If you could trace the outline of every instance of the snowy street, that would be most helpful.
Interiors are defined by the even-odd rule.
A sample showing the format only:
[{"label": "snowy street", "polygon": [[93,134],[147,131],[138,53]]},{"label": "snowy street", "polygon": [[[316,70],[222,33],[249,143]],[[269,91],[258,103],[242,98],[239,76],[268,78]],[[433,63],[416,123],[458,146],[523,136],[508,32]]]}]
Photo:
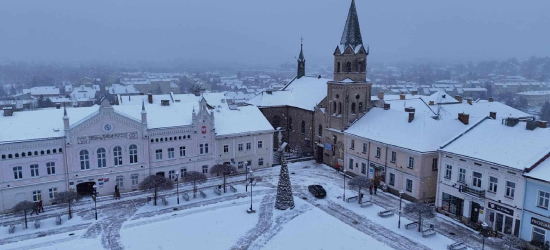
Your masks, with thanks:
[{"label": "snowy street", "polygon": [[[46,207],[46,213],[29,217],[29,229],[23,230],[21,226],[22,216],[6,215],[1,218],[0,249],[165,249],[181,245],[195,249],[361,249],[367,245],[379,249],[445,249],[447,245],[461,240],[472,249],[481,249],[481,238],[474,232],[439,215],[432,221],[438,234],[424,239],[416,229],[405,229],[404,225],[411,221],[403,216],[401,220],[401,229],[397,229],[399,198],[383,192],[370,196],[375,205],[363,208],[356,202],[342,202],[343,180],[341,174],[326,166],[308,161],[289,164],[290,178],[294,195],[295,209],[283,211],[273,209],[280,167],[275,167],[256,171],[254,176],[263,178],[253,188],[252,204],[257,213],[247,214],[246,209],[250,207],[250,192],[245,192],[244,175],[229,177],[227,181],[237,188],[237,192],[228,191],[220,195],[214,194],[213,187],[222,183],[222,178],[213,178],[198,187],[208,196],[192,198],[192,186],[185,184],[180,185],[180,194],[187,192],[191,197],[189,202],[180,197],[180,205],[176,200],[176,190],[161,193],[169,203],[165,206],[159,201],[157,206],[147,202],[148,193],[136,192],[123,195],[121,201],[101,196],[98,203],[98,222],[94,217],[94,202],[84,201],[74,206],[73,219],[67,221],[67,208],[58,206]],[[307,191],[307,185],[320,184],[327,190],[327,198],[317,199]],[[396,212],[394,216],[382,219],[376,213],[390,208]],[[485,249],[499,249],[495,242],[486,240]],[[15,234],[8,234],[8,226],[16,224]],[[62,218],[62,225],[55,225],[55,217],[59,214]],[[34,220],[40,218],[42,226],[35,230]],[[357,195],[356,191],[346,189],[346,196]]]}]

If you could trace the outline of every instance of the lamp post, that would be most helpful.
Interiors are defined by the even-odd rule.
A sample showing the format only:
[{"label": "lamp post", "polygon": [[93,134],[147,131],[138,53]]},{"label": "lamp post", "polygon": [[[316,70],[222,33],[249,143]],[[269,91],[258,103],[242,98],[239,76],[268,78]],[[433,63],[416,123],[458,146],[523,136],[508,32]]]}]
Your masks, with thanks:
[{"label": "lamp post", "polygon": [[345,171],[341,171],[343,172],[344,180],[344,188],[343,201],[345,201],[345,197],[346,185],[346,176]]},{"label": "lamp post", "polygon": [[177,193],[177,202],[178,206],[180,204],[179,193],[179,181],[178,176],[179,178],[179,172],[177,171],[175,172],[176,176],[176,181],[177,185],[176,183]]},{"label": "lamp post", "polygon": [[251,198],[251,202],[249,210],[247,210],[247,213],[255,213],[255,210],[253,210],[252,195],[253,194],[252,191],[252,184],[254,179],[254,175],[252,170],[250,170],[248,174],[248,177],[250,182],[251,192],[250,196]]},{"label": "lamp post", "polygon": [[482,250],[484,250],[485,238],[486,231],[489,226],[488,225],[485,221],[484,223],[483,221],[482,226],[481,232],[482,236]]},{"label": "lamp post", "polygon": [[97,187],[94,183],[93,187],[94,191],[93,197],[94,203],[95,216],[95,220],[97,220],[98,216],[97,215]]},{"label": "lamp post", "polygon": [[404,190],[400,190],[399,193],[400,197],[399,195],[400,200],[399,207],[399,215],[398,224],[398,228],[400,228],[401,210],[402,210],[401,205],[402,207],[402,196],[404,192],[402,191]]}]

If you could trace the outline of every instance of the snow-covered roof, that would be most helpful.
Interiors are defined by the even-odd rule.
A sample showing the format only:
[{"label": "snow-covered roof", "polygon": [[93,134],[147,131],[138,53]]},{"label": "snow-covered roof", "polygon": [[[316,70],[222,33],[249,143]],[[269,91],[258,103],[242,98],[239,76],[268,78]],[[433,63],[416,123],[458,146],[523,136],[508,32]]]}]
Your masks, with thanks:
[{"label": "snow-covered roof", "polygon": [[306,77],[308,76],[295,79],[288,84],[282,89],[278,91],[269,92],[263,92],[248,101],[247,103],[261,108],[264,107],[290,106],[312,111],[313,111],[317,104],[321,102],[327,95],[327,89],[326,84],[331,79],[312,77]]},{"label": "snow-covered roof", "polygon": [[109,91],[109,93],[114,94],[136,94],[141,93],[132,85],[126,85],[118,84],[114,84],[109,87],[105,87],[105,89]]},{"label": "snow-covered roof", "polygon": [[236,109],[220,108],[216,107],[214,112],[215,118],[215,127],[217,136],[245,133],[256,131],[273,131],[273,128],[265,117],[257,107],[253,106],[241,106]]},{"label": "snow-covered roof", "polygon": [[443,151],[505,166],[521,170],[528,168],[541,159],[550,152],[550,129],[537,128],[533,130],[526,130],[526,122],[520,122],[514,127],[503,125],[501,120],[485,119],[472,129],[459,136],[453,141],[442,149]]},{"label": "snow-covered roof", "polygon": [[45,95],[58,95],[61,93],[60,92],[59,88],[52,86],[42,86],[38,87],[33,87],[29,89],[23,89],[23,92],[24,94],[29,93],[34,96]]},{"label": "snow-covered roof", "polygon": [[535,96],[550,95],[550,91],[528,91],[524,92],[516,93],[519,95],[531,96]]},{"label": "snow-covered roof", "polygon": [[546,160],[541,163],[529,172],[525,174],[525,176],[545,181],[550,182],[550,158],[547,158]]},{"label": "snow-covered roof", "polygon": [[435,104],[445,104],[458,103],[458,101],[450,95],[448,94],[443,90],[440,90],[435,93],[431,95],[428,97],[421,96],[418,98],[421,98],[427,103],[431,102],[429,101],[434,101]]}]

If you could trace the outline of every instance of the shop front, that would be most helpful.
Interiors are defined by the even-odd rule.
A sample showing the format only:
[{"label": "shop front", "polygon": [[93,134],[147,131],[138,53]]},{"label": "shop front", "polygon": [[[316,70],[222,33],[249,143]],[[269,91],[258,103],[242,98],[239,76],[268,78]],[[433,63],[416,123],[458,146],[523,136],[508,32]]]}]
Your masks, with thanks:
[{"label": "shop front", "polygon": [[371,162],[370,164],[369,173],[369,177],[371,178],[380,185],[380,182],[385,182],[385,167],[382,165]]},{"label": "shop front", "polygon": [[464,200],[460,198],[454,196],[443,192],[442,195],[442,202],[441,207],[440,209],[445,212],[453,215],[460,219],[463,217]]},{"label": "shop front", "polygon": [[518,236],[519,232],[519,227],[520,221],[516,219],[514,222],[514,217],[515,213],[514,209],[501,204],[496,204],[492,202],[488,202],[487,207],[487,213],[486,222],[493,230],[502,234],[513,234]]}]

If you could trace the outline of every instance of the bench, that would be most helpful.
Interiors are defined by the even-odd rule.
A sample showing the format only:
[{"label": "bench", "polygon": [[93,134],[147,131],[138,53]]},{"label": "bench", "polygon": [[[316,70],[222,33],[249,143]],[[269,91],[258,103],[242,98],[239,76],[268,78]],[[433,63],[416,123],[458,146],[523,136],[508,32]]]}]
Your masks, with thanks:
[{"label": "bench", "polygon": [[168,202],[164,196],[162,197],[161,198],[163,205],[166,205],[164,206],[168,205]]},{"label": "bench", "polygon": [[383,218],[385,218],[390,217],[394,215],[394,212],[391,210],[384,210],[386,211],[382,211],[378,213],[379,216]]},{"label": "bench", "polygon": [[149,205],[150,201],[151,203],[152,197],[147,197],[147,202]]},{"label": "bench", "polygon": [[348,198],[347,197],[346,202],[354,201],[357,201],[358,197],[359,196],[353,196]]},{"label": "bench", "polygon": [[237,192],[237,190],[234,186],[230,185],[230,190],[234,192]]},{"label": "bench", "polygon": [[201,190],[199,190],[200,194],[203,198],[206,198],[207,197],[205,193]]},{"label": "bench", "polygon": [[219,195],[221,195],[221,189],[220,189],[216,187],[215,186],[214,191],[215,193]]},{"label": "bench", "polygon": [[368,200],[363,202],[360,204],[360,207],[369,207],[373,205],[372,201]]},{"label": "bench", "polygon": [[414,221],[414,222],[409,223],[405,225],[405,228],[408,229],[414,228],[418,226],[418,221]]},{"label": "bench", "polygon": [[10,225],[9,228],[9,234],[13,234],[15,231],[15,225]]},{"label": "bench", "polygon": [[462,242],[457,242],[450,245],[447,245],[447,249],[450,250],[458,250],[465,249],[468,247]]},{"label": "bench", "polygon": [[60,215],[56,216],[56,225],[61,225],[62,220],[60,216],[58,216]]},{"label": "bench", "polygon": [[40,220],[36,219],[34,223],[34,225],[36,229],[40,228]]},{"label": "bench", "polygon": [[432,236],[436,234],[436,231],[435,230],[430,228],[431,229],[428,229],[422,230],[422,237],[426,238],[427,237]]},{"label": "bench", "polygon": [[183,193],[182,196],[182,197],[184,200],[189,201],[189,195],[187,193]]},{"label": "bench", "polygon": [[23,222],[25,221],[21,222],[21,228],[24,229],[22,230],[27,229],[25,222]]}]

